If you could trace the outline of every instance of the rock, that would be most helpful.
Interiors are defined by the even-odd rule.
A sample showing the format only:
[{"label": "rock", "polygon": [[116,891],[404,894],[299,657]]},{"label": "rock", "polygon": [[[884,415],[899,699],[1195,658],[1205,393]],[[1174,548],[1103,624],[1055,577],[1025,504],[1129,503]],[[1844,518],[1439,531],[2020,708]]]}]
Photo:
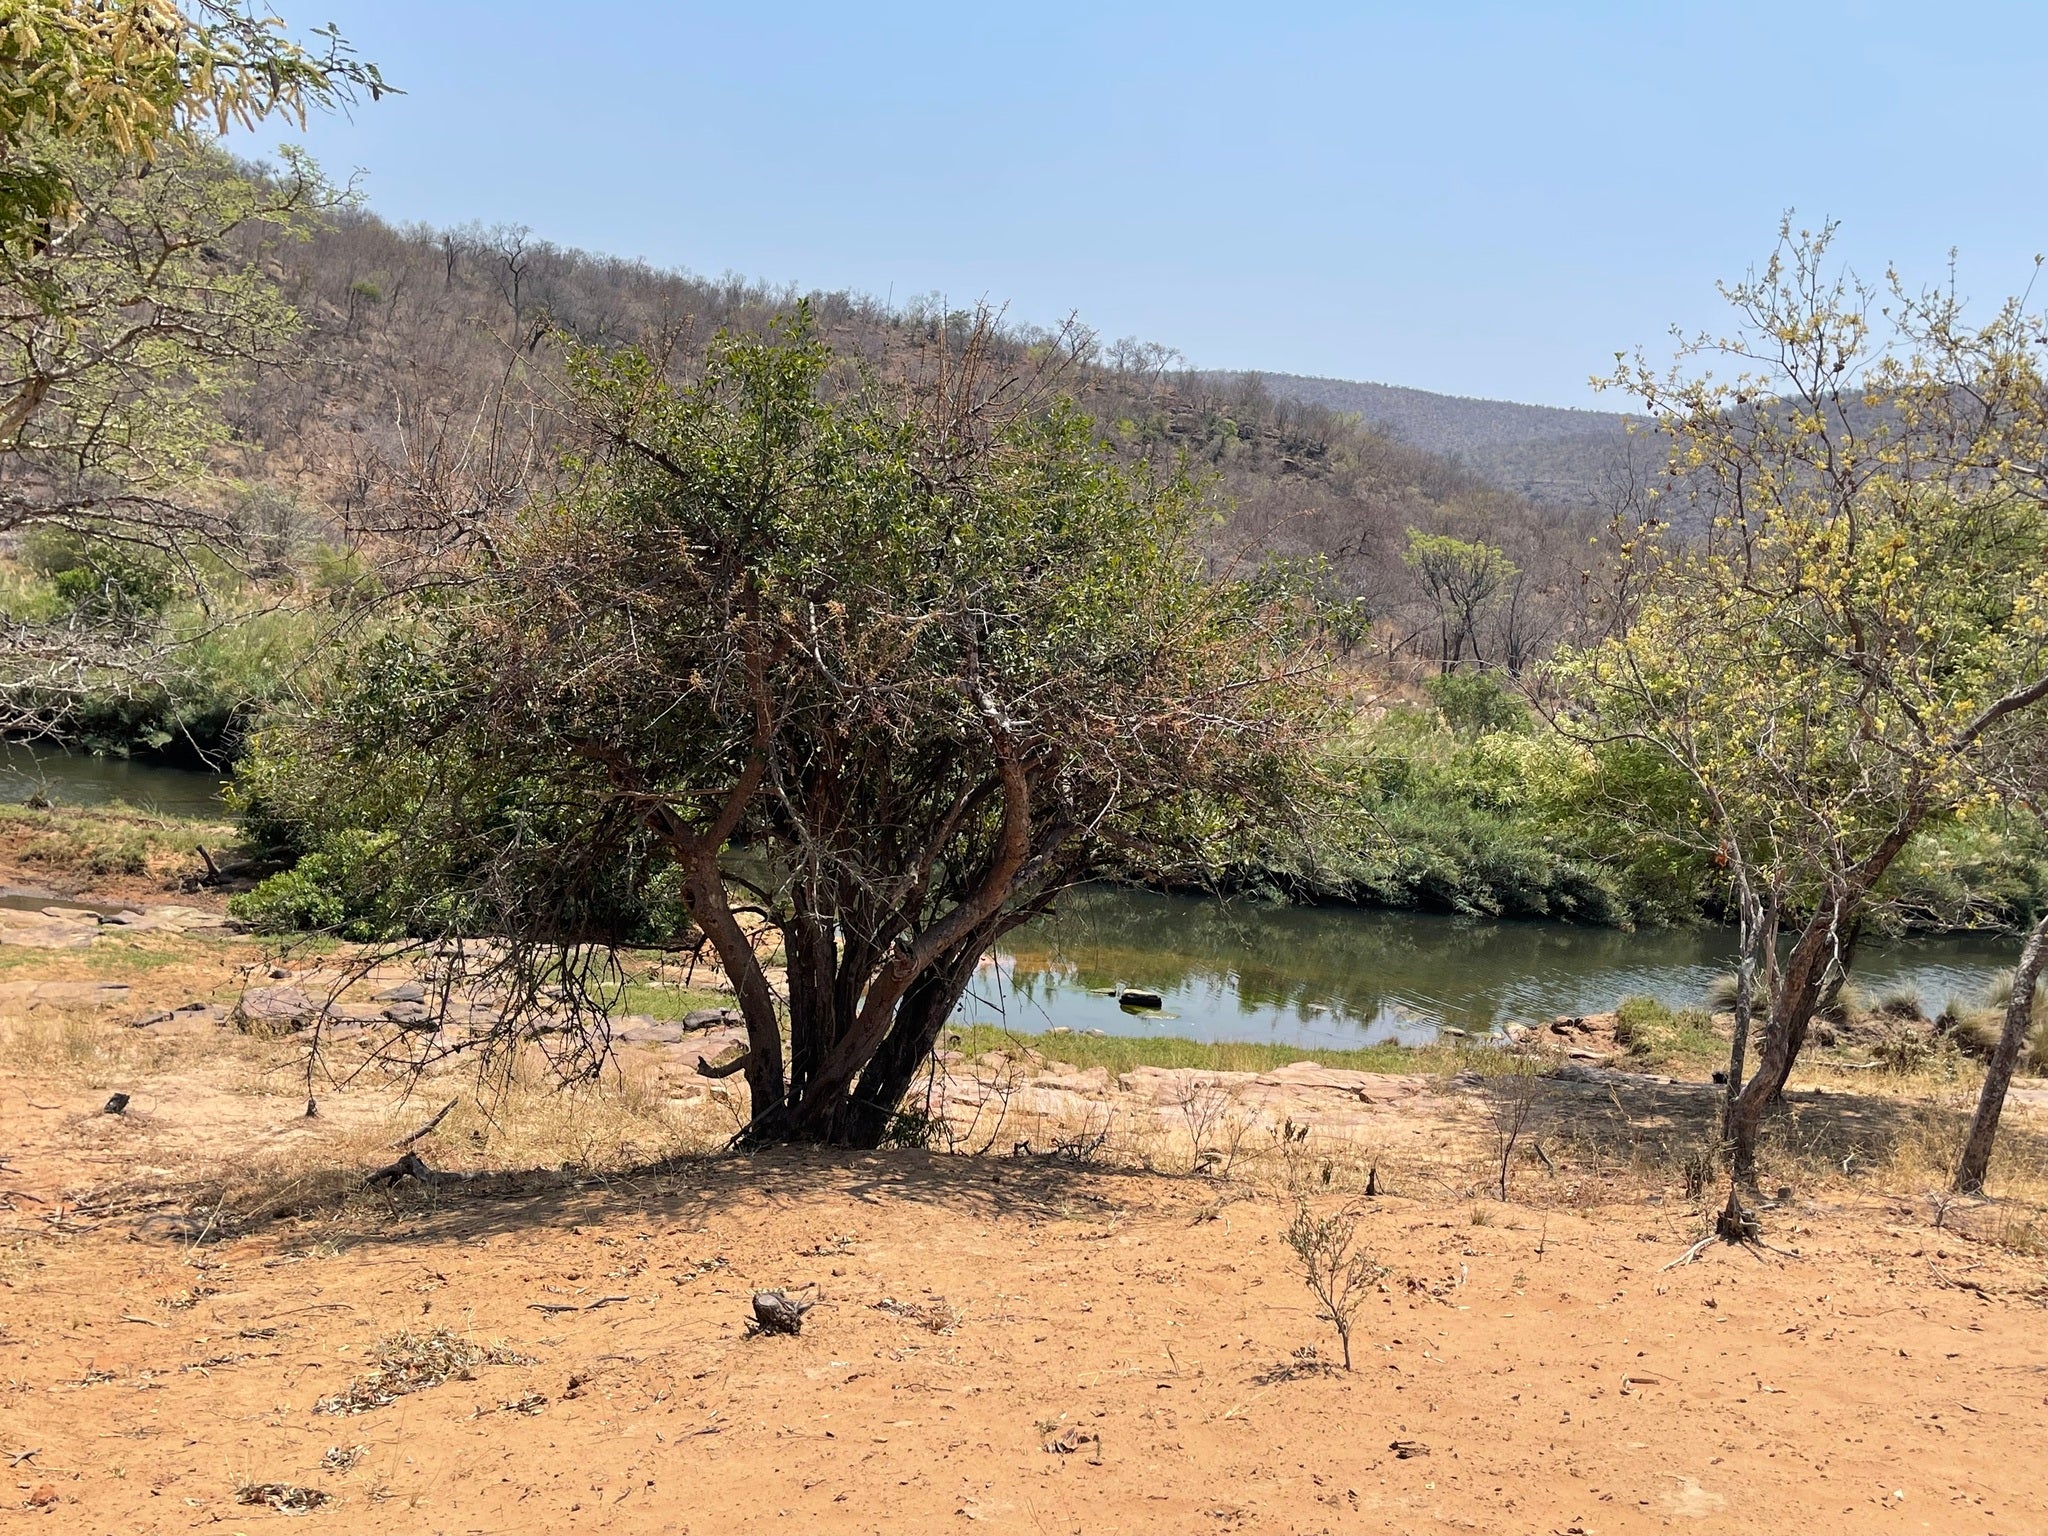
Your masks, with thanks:
[{"label": "rock", "polygon": [[438,1021],[432,1011],[419,1001],[398,1001],[383,1009],[381,1015],[383,1019],[407,1028],[436,1026]]},{"label": "rock", "polygon": [[236,1006],[236,1014],[245,1025],[251,1023],[269,1026],[296,1026],[305,1024],[318,1016],[321,1010],[305,992],[292,986],[252,987],[243,993]]},{"label": "rock", "polygon": [[1159,992],[1146,989],[1132,988],[1124,988],[1118,995],[1117,999],[1119,1006],[1128,1009],[1147,1009],[1158,1010],[1163,1008],[1163,996]]},{"label": "rock", "polygon": [[1438,1032],[1441,1037],[1457,1040],[1464,1040],[1470,1038],[1468,1031],[1460,1028],[1445,1026],[1440,1026]]},{"label": "rock", "polygon": [[690,1031],[686,1024],[679,1021],[664,1021],[642,1016],[630,1016],[626,1019],[614,1021],[611,1037],[615,1042],[641,1044],[681,1044]]},{"label": "rock", "polygon": [[125,1092],[114,1092],[103,1106],[102,1114],[122,1117],[131,1101],[131,1096]]},{"label": "rock", "polygon": [[717,1027],[725,1024],[742,1022],[743,1016],[739,1009],[722,1007],[714,1009],[700,1009],[688,1013],[682,1021],[684,1028],[691,1030],[699,1030]]},{"label": "rock", "polygon": [[426,1000],[427,994],[425,987],[418,982],[405,982],[385,989],[373,994],[373,1000],[388,1003],[422,1003]]}]

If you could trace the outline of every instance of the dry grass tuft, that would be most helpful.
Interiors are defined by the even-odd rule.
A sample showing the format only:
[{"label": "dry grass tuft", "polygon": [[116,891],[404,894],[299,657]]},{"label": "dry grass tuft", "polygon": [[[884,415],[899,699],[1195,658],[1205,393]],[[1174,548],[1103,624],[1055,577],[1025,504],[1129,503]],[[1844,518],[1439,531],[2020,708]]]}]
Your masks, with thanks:
[{"label": "dry grass tuft", "polygon": [[377,1369],[351,1382],[342,1392],[316,1401],[315,1412],[337,1415],[356,1414],[391,1405],[398,1397],[434,1387],[450,1380],[471,1380],[477,1366],[531,1364],[531,1360],[508,1350],[463,1339],[442,1328],[423,1335],[403,1331],[383,1339],[377,1347]]},{"label": "dry grass tuft", "polygon": [[317,1509],[329,1502],[329,1495],[322,1490],[281,1482],[242,1483],[235,1490],[236,1502],[245,1505],[265,1507],[284,1513],[306,1513]]}]

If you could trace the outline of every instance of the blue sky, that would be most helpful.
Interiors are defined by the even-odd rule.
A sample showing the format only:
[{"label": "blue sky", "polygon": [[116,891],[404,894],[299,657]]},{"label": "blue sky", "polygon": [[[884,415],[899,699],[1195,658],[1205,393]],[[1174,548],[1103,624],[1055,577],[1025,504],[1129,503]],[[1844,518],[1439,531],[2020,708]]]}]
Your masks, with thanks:
[{"label": "blue sky", "polygon": [[1716,322],[1715,284],[1766,256],[1782,212],[1843,221],[1843,252],[1861,268],[1937,279],[1957,246],[1964,289],[1988,301],[2024,286],[2048,237],[2048,162],[2039,141],[2048,5],[1847,3],[1299,4],[698,4],[437,0],[279,0],[295,22],[334,21],[409,94],[313,126],[306,139],[332,173],[361,168],[371,205],[399,221],[523,223],[545,238],[704,272],[969,303],[985,297],[1038,324],[1075,312],[1108,338],[1131,335],[1177,347],[1196,365],[1318,373],[1555,404],[1600,404],[1585,382],[1623,347],[1668,350],[1667,327]]}]

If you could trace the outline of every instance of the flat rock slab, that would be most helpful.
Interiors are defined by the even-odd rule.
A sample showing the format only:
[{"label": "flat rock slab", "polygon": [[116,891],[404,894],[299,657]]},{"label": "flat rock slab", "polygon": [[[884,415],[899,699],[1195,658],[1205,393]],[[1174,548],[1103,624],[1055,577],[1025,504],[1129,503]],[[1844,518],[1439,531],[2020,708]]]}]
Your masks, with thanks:
[{"label": "flat rock slab", "polygon": [[100,931],[100,920],[91,912],[79,913],[56,909],[33,913],[0,908],[0,944],[42,949],[60,950],[89,948]]},{"label": "flat rock slab", "polygon": [[323,1010],[305,991],[293,986],[280,985],[250,988],[242,994],[236,1010],[242,1018],[254,1022],[286,1024],[307,1022],[320,1015]]},{"label": "flat rock slab", "polygon": [[1306,1104],[1329,1098],[1363,1104],[1392,1104],[1428,1091],[1430,1080],[1420,1075],[1377,1074],[1329,1067],[1303,1060],[1266,1073],[1217,1072],[1199,1069],[1139,1067],[1122,1074],[1117,1083],[1124,1092],[1158,1105],[1177,1105],[1198,1094],[1214,1093],[1260,1105]]},{"label": "flat rock slab", "polygon": [[680,1067],[694,1076],[698,1063],[714,1063],[731,1053],[735,1048],[744,1049],[748,1043],[745,1028],[738,1026],[727,1026],[719,1029],[689,1032],[686,1037],[673,1041],[631,1042],[643,1043],[660,1052],[663,1067]]},{"label": "flat rock slab", "polygon": [[0,1007],[10,1004],[28,1007],[44,1006],[65,1008],[105,1006],[125,1002],[131,992],[127,983],[82,981],[14,981],[0,984]]}]

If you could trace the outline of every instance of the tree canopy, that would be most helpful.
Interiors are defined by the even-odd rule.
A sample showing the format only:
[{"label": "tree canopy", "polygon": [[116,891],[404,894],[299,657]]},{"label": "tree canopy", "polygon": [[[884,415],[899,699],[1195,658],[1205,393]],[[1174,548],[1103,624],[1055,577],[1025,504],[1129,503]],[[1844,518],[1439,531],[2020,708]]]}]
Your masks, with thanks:
[{"label": "tree canopy", "polygon": [[[1207,579],[1195,540],[1206,514],[1193,486],[1121,469],[1047,378],[994,367],[982,337],[905,366],[895,382],[834,358],[799,315],[767,340],[726,339],[694,382],[675,388],[645,353],[583,354],[576,369],[589,447],[569,492],[522,516],[461,596],[424,611],[401,660],[367,658],[254,784],[276,813],[312,826],[381,800],[365,821],[436,826],[436,846],[459,845],[459,925],[498,941],[471,981],[508,997],[506,1035],[585,994],[594,950],[634,937],[617,918],[666,891],[721,962],[747,1022],[753,1136],[876,1143],[991,943],[1083,878],[1195,862],[1220,831],[1284,812],[1327,707],[1301,604],[1265,585]],[[391,915],[416,936],[451,925],[446,897]],[[402,808],[387,801],[394,775],[419,788]],[[785,1002],[762,955],[781,948]],[[411,837],[393,847],[396,867],[419,854]]]},{"label": "tree canopy", "polygon": [[[1648,572],[1626,631],[1599,646],[1562,656],[1558,675],[1581,709],[1565,723],[1585,740],[1645,747],[1684,772],[1695,794],[1684,823],[1665,822],[1663,835],[1705,842],[1730,870],[1745,923],[1745,979],[1761,970],[1770,996],[1762,1059],[1753,1079],[1740,1083],[1748,997],[1739,1005],[1729,1122],[1739,1171],[1749,1172],[1762,1110],[1784,1085],[1822,991],[1842,972],[1871,893],[1923,827],[1998,798],[2048,690],[2048,487],[2041,479],[2048,409],[2035,323],[2013,302],[1973,327],[1954,294],[1879,293],[1825,273],[1826,233],[1788,240],[1763,273],[1728,291],[1746,324],[1738,336],[1689,348],[1744,363],[1736,378],[1630,369],[1622,374],[1673,436],[1671,498],[1705,511],[1705,538],[1651,537],[1644,549]],[[1780,967],[1773,940],[1782,920],[1798,930]]]}]

